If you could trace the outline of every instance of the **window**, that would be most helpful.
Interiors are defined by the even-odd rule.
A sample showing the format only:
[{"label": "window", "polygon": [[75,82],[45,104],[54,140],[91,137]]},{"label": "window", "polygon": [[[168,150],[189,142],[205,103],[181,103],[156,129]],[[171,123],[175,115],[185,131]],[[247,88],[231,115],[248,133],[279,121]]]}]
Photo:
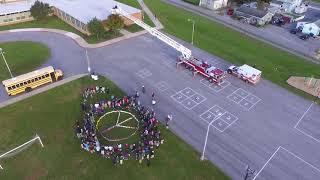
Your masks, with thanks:
[{"label": "window", "polygon": [[21,19],[25,19],[25,16],[21,16]]},{"label": "window", "polygon": [[12,88],[10,87],[8,87],[8,90],[12,90]]},{"label": "window", "polygon": [[32,79],[31,82],[34,82],[35,80],[36,79]]},{"label": "window", "polygon": [[44,76],[43,74],[42,78],[46,78],[45,74]]},{"label": "window", "polygon": [[23,83],[20,83],[20,86],[23,86]]},{"label": "window", "polygon": [[15,19],[20,20],[20,17],[18,17]]},{"label": "window", "polygon": [[16,84],[17,89],[20,85],[18,84]]},{"label": "window", "polygon": [[45,77],[49,77],[49,74],[46,74]]},{"label": "window", "polygon": [[2,21],[7,22],[8,22],[8,19],[5,19]]},{"label": "window", "polygon": [[28,80],[28,83],[31,83],[31,80]]},{"label": "window", "polygon": [[12,89],[15,89],[17,87],[14,85],[13,84]]},{"label": "window", "polygon": [[35,81],[38,81],[38,78],[35,78]]},{"label": "window", "polygon": [[7,20],[9,21],[13,21],[13,19],[11,18],[9,19]]},{"label": "window", "polygon": [[22,84],[27,85],[27,82],[25,82]]}]

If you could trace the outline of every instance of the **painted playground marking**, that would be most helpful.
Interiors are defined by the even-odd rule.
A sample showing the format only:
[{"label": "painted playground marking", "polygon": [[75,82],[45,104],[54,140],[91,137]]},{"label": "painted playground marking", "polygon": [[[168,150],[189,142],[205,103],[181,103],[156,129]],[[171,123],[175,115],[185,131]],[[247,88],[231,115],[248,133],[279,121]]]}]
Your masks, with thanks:
[{"label": "painted playground marking", "polygon": [[195,107],[206,100],[206,98],[192,89],[193,88],[187,87],[177,92],[171,96],[175,101],[183,105],[183,107],[184,107],[189,110],[193,109]]},{"label": "painted playground marking", "polygon": [[144,68],[140,70],[136,73],[140,78],[144,78],[143,79],[151,76],[152,75],[151,71],[145,68]]},{"label": "painted playground marking", "polygon": [[320,169],[311,164],[303,159],[299,156],[285,148],[281,146],[280,145],[277,149],[266,162],[258,172],[253,179],[254,180],[256,179],[263,170],[276,155],[280,150],[282,150],[289,154],[298,159],[309,166],[310,167],[315,170],[320,173]]},{"label": "painted playground marking", "polygon": [[221,132],[223,132],[228,128],[235,122],[238,120],[238,117],[237,117],[229,112],[222,108],[217,105],[214,105],[214,106],[210,108],[206,111],[204,113],[200,114],[200,118],[206,122],[211,124],[214,128]]},{"label": "painted playground marking", "polygon": [[261,101],[261,99],[249,92],[242,89],[243,88],[238,88],[237,90],[233,92],[229,95],[226,97],[230,100],[244,108],[244,109],[248,111],[252,108],[259,102]]}]

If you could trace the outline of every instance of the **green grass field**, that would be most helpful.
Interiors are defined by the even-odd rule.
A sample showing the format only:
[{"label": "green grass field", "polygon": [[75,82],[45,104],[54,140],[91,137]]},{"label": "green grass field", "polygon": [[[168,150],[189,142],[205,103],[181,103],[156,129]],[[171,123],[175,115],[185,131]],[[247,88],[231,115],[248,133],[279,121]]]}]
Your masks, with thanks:
[{"label": "green grass field", "polygon": [[263,74],[263,78],[267,79],[281,86],[306,97],[311,98],[309,95],[288,85],[286,81],[291,75],[300,76],[309,76],[320,77],[320,65],[314,64],[296,56],[278,49],[260,41],[258,41],[224,26],[220,24],[211,21],[205,18],[167,4],[160,0],[143,0],[146,4],[158,17],[165,27],[165,31],[182,39],[190,43],[191,39],[192,25],[186,19],[191,18],[196,21],[195,30],[194,45],[209,52],[229,61],[229,62],[240,65],[245,63],[251,65],[255,64],[258,69],[262,70]]},{"label": "green grass field", "polygon": [[[41,65],[47,61],[51,54],[50,50],[46,45],[39,43],[23,41],[20,41],[16,42],[10,42],[0,43],[0,48],[2,48],[5,53],[4,55],[10,68],[12,72],[13,76],[16,76],[33,70],[38,68]],[[0,56],[0,81],[10,78],[10,74],[3,60],[2,56]]]},{"label": "green grass field", "polygon": [[121,34],[116,34],[109,32],[105,32],[105,33],[102,38],[98,39],[94,36],[87,36],[82,33],[63,21],[58,18],[54,16],[50,16],[52,17],[48,17],[46,21],[32,21],[21,23],[10,25],[4,26],[0,26],[0,31],[13,29],[26,28],[48,28],[64,30],[70,32],[77,34],[85,39],[88,43],[93,44],[101,42],[121,36]]},{"label": "green grass field", "polygon": [[113,83],[105,79],[101,78],[97,81],[90,80],[88,76],[62,86],[32,97],[4,108],[0,108],[0,136],[1,152],[7,151],[32,138],[35,133],[39,134],[45,146],[43,149],[38,144],[34,144],[27,149],[12,157],[1,161],[1,165],[6,169],[0,172],[0,179],[4,180],[23,179],[66,179],[71,180],[86,179],[90,180],[95,179],[118,179],[127,180],[154,179],[195,180],[193,179],[203,180],[207,179],[214,180],[219,180],[230,179],[217,168],[207,161],[199,161],[199,154],[195,152],[192,148],[166,129],[161,126],[161,131],[165,139],[165,143],[156,152],[156,157],[151,161],[151,165],[149,168],[144,164],[140,165],[134,160],[125,161],[123,167],[113,167],[110,159],[105,159],[98,155],[89,153],[81,149],[79,139],[76,138],[74,132],[74,124],[76,120],[80,120],[80,103],[82,90],[93,83],[110,87],[110,94],[117,96],[122,96],[122,91],[116,87]]}]

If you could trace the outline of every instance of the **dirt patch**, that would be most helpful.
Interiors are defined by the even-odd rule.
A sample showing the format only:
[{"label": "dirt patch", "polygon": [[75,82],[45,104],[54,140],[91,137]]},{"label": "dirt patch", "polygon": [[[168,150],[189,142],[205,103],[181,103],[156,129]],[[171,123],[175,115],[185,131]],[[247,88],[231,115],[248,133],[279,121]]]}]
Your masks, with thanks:
[{"label": "dirt patch", "polygon": [[320,96],[320,79],[310,78],[303,77],[291,76],[287,81],[288,84],[307,93],[317,97],[318,96]]}]

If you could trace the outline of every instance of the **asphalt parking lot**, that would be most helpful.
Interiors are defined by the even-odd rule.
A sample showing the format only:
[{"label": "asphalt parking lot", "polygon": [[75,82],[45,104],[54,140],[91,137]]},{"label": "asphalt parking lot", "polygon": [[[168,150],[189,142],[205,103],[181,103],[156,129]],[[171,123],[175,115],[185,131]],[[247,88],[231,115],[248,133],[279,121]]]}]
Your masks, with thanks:
[{"label": "asphalt parking lot", "polygon": [[[320,135],[317,131],[320,125],[317,121],[320,111],[320,107],[265,80],[255,86],[249,85],[232,76],[227,77],[221,88],[211,84],[198,75],[193,77],[191,72],[187,70],[182,66],[176,68],[176,59],[179,54],[174,50],[150,35],[144,35],[105,47],[88,51],[89,60],[93,71],[104,75],[112,80],[125,91],[130,94],[138,90],[144,85],[146,89],[146,94],[140,93],[144,104],[151,106],[151,95],[154,91],[157,103],[154,107],[159,118],[164,119],[169,113],[173,115],[173,119],[170,123],[170,129],[196,149],[199,153],[202,151],[208,125],[210,130],[205,155],[211,162],[218,166],[233,179],[244,179],[246,164],[257,172],[253,179],[280,179],[284,180],[303,179],[320,179]],[[51,58],[48,63],[56,64],[70,75],[81,73],[87,69],[86,61],[83,49],[79,48],[72,40],[64,39],[48,33],[37,36],[37,40],[46,43],[46,38],[54,38],[56,43],[48,42],[53,51],[53,57],[61,58]],[[186,44],[193,52],[194,56],[207,61],[217,67],[224,69],[228,67],[229,63],[203,51]],[[20,34],[18,40],[29,40],[30,34]],[[8,36],[0,36],[0,41],[6,40]],[[63,49],[56,51],[61,48],[59,43],[64,43]],[[10,35],[11,39],[15,40],[16,36]]]},{"label": "asphalt parking lot", "polygon": [[[158,102],[155,108],[160,117],[164,117],[169,113],[173,113],[173,121],[170,126],[174,132],[200,152],[202,151],[207,127],[210,123],[210,130],[206,153],[206,157],[221,168],[234,179],[242,179],[245,172],[245,168],[247,164],[257,172],[256,179],[305,179],[320,179],[320,154],[317,150],[320,146],[319,142],[314,140],[311,136],[320,137],[315,130],[319,125],[315,120],[311,121],[305,120],[309,124],[305,126],[315,128],[309,129],[304,127],[304,121],[300,118],[307,113],[302,119],[306,117],[316,119],[318,115],[310,112],[320,112],[319,105],[314,105],[305,113],[311,102],[297,96],[269,82],[264,80],[256,86],[249,85],[232,76],[227,78],[222,88],[205,82],[201,76],[192,77],[192,73],[182,67],[176,68],[175,62],[178,54],[172,49],[152,37],[146,35],[104,48],[90,51],[91,61],[97,72],[101,72],[111,79],[128,92],[132,93],[144,84],[147,90],[147,95],[143,95],[144,103],[151,104],[151,92],[155,92]],[[214,56],[193,48],[194,55],[224,69],[228,66],[228,63]],[[296,123],[300,120],[298,128],[305,130],[310,136],[308,136],[295,128]],[[102,58],[101,54],[106,54]]]}]

